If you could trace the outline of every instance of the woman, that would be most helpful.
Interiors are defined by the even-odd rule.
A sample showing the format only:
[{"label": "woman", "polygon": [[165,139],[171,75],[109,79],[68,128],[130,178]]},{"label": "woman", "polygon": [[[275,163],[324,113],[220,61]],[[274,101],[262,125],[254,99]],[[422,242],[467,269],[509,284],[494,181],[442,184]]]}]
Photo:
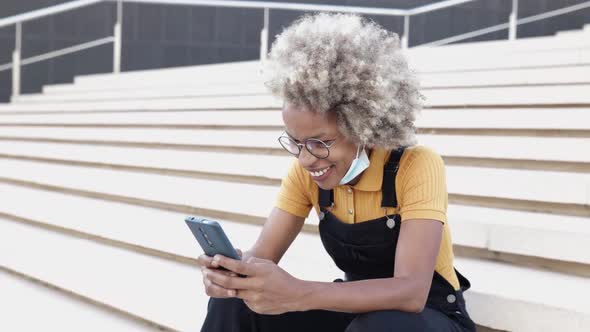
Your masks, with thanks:
[{"label": "woman", "polygon": [[[280,144],[296,158],[282,184],[276,203],[255,245],[238,261],[220,256],[199,258],[207,293],[211,298],[202,331],[348,331],[476,331],[466,309],[462,292],[470,287],[469,281],[454,269],[452,245],[446,216],[447,198],[444,164],[439,155],[425,147],[415,145],[415,116],[422,106],[418,82],[400,51],[398,36],[358,16],[338,14],[318,14],[301,18],[277,36],[265,67],[266,83],[272,93],[284,100],[282,114],[286,130],[279,140]],[[297,279],[276,265],[303,226],[304,220],[312,208],[318,213],[320,237],[325,248],[346,277],[340,282],[314,282]]]}]

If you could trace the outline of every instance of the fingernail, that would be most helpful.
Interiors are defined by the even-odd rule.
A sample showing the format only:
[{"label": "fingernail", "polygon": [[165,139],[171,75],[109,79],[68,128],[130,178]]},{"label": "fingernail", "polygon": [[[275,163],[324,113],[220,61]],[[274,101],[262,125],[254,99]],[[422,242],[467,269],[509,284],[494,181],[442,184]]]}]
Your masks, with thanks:
[{"label": "fingernail", "polygon": [[229,290],[228,292],[228,296],[234,296],[235,295],[235,291],[233,290]]}]

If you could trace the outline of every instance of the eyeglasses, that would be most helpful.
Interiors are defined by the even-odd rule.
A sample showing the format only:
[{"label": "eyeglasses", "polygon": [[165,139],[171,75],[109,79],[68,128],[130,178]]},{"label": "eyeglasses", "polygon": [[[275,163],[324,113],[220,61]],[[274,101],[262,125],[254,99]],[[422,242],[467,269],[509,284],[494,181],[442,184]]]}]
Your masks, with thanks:
[{"label": "eyeglasses", "polygon": [[284,134],[278,138],[279,142],[284,149],[296,157],[299,157],[303,146],[305,146],[308,152],[318,159],[324,159],[329,156],[330,148],[337,141],[333,140],[329,143],[327,143],[319,139],[311,138],[306,139],[304,143],[298,143],[290,137]]}]

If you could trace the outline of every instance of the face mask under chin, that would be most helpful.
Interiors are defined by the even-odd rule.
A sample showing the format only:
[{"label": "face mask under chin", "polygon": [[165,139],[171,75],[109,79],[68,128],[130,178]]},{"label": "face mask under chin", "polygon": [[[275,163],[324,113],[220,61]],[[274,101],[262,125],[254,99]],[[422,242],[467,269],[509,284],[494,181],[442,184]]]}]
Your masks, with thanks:
[{"label": "face mask under chin", "polygon": [[340,180],[339,185],[343,185],[348,183],[354,179],[370,166],[370,162],[368,156],[365,150],[364,144],[361,151],[360,146],[357,150],[357,154],[356,158],[352,161],[351,165],[344,177]]}]

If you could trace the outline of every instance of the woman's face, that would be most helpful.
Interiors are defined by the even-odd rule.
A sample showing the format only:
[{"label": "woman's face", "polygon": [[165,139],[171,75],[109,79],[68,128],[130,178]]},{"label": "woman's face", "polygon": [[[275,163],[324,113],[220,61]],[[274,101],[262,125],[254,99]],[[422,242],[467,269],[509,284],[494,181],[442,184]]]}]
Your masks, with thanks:
[{"label": "woman's face", "polygon": [[[337,186],[348,170],[352,162],[356,158],[358,146],[348,141],[338,132],[336,116],[332,112],[325,117],[319,114],[291,104],[285,103],[282,111],[282,115],[287,134],[298,143],[302,143],[309,138],[316,138],[325,142],[334,141],[334,144],[328,149],[330,150],[328,158],[320,159],[310,154],[304,146],[298,158],[300,165],[309,172],[313,180],[317,183],[319,187],[325,190],[331,189]],[[312,173],[321,172],[327,169],[326,173],[318,177]],[[349,183],[354,184],[359,181],[360,175]]]}]

